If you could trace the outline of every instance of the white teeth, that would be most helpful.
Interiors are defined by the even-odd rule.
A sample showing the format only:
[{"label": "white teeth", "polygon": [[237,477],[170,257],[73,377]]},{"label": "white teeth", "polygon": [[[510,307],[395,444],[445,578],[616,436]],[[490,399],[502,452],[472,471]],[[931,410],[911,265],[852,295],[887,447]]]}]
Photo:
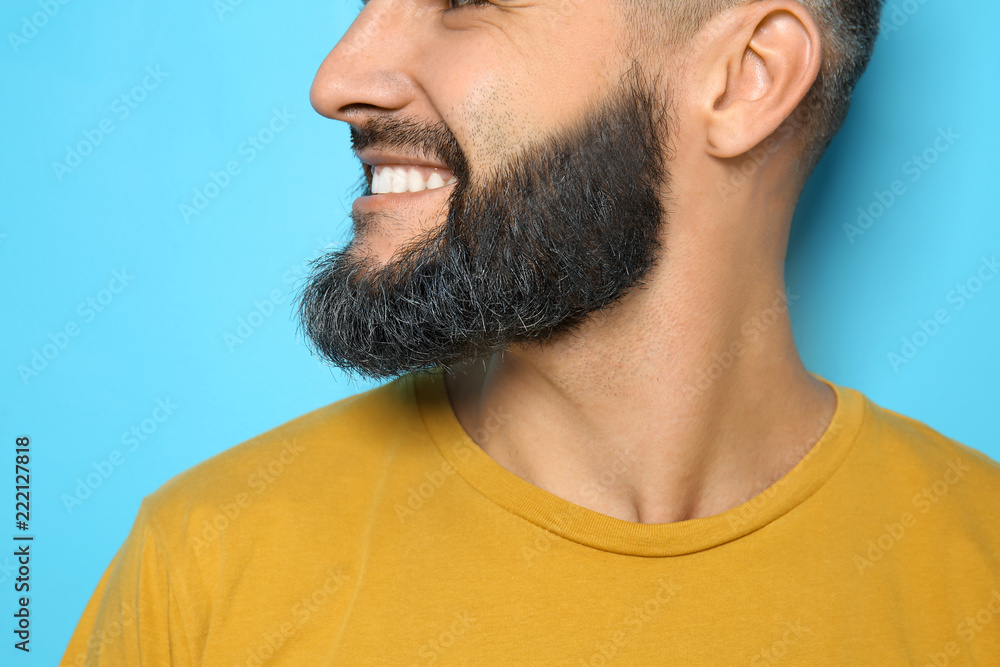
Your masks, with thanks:
[{"label": "white teeth", "polygon": [[427,189],[436,189],[444,186],[445,183],[441,176],[435,171],[427,180]]},{"label": "white teeth", "polygon": [[407,187],[409,192],[419,192],[425,190],[427,186],[420,172],[416,170],[409,170],[407,178]]},{"label": "white teeth", "polygon": [[387,167],[382,169],[374,170],[373,173],[372,190],[373,194],[384,194],[391,191],[392,175],[392,169]]},{"label": "white teeth", "polygon": [[401,169],[396,169],[392,171],[391,190],[394,193],[403,193],[408,191],[408,181],[407,170]]},{"label": "white teeth", "polygon": [[380,165],[372,168],[372,175],[371,190],[372,194],[420,192],[426,189],[435,189],[456,183],[457,179],[451,175],[446,182],[441,174],[435,171],[425,180],[423,172],[419,169],[398,165],[394,168]]}]

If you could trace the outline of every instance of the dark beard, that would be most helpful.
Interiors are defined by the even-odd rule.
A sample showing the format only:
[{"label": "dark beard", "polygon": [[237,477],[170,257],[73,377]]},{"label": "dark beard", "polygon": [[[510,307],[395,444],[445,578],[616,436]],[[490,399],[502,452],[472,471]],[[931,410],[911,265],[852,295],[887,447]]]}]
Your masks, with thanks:
[{"label": "dark beard", "polygon": [[[429,128],[406,121],[377,119],[352,132],[355,147],[414,148],[439,157],[457,176],[445,223],[405,244],[383,266],[352,251],[353,243],[318,260],[298,302],[301,325],[315,352],[342,369],[377,379],[484,358],[517,343],[543,343],[578,326],[594,313],[615,303],[636,287],[658,259],[666,213],[660,199],[667,182],[666,106],[636,67],[627,75],[606,100],[576,127],[523,150],[482,184],[471,184],[467,162],[453,135],[443,126]],[[356,231],[374,221],[355,220]]]}]

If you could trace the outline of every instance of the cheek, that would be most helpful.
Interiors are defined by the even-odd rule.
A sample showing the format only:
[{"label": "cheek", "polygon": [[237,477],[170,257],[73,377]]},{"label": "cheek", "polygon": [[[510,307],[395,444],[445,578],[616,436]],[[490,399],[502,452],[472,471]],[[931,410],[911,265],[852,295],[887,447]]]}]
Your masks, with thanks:
[{"label": "cheek", "polygon": [[550,138],[559,129],[573,127],[592,109],[610,84],[603,67],[580,67],[580,62],[564,68],[554,67],[543,72],[505,71],[480,72],[480,76],[469,76],[470,72],[456,73],[454,81],[461,89],[453,92],[451,105],[442,109],[444,119],[464,150],[473,173],[488,173],[519,155],[524,147]]},{"label": "cheek", "polygon": [[445,121],[463,148],[473,173],[489,173],[493,168],[507,163],[521,152],[523,147],[548,139],[560,128],[572,127],[593,105],[599,96],[599,88],[593,71],[589,72],[591,79],[583,72],[553,76],[551,71],[536,75],[518,71],[495,71],[471,78],[466,71],[462,79],[452,79],[455,84],[462,82],[451,98],[453,102],[443,113]]},{"label": "cheek", "polygon": [[495,76],[474,83],[456,108],[456,135],[463,144],[473,172],[490,171],[492,167],[509,162],[518,152],[520,148],[542,135],[544,125],[537,109],[532,103],[532,90],[523,84],[516,86],[500,76]]},{"label": "cheek", "polygon": [[525,76],[521,64],[503,63],[504,57],[494,48],[468,46],[453,50],[446,62],[438,61],[427,75],[424,88],[433,106],[460,144],[473,172],[489,171],[491,166],[503,163],[515,154],[518,148],[542,133],[544,127],[539,112],[535,82]]},{"label": "cheek", "polygon": [[494,33],[476,32],[452,43],[446,54],[440,54],[426,71],[426,93],[465,151],[473,172],[488,173],[520,153],[523,147],[550,137],[560,128],[572,127],[592,108],[616,77],[608,74],[619,65],[611,65],[614,50],[604,24],[597,22],[585,26],[573,24],[544,38],[518,33],[500,38]]}]

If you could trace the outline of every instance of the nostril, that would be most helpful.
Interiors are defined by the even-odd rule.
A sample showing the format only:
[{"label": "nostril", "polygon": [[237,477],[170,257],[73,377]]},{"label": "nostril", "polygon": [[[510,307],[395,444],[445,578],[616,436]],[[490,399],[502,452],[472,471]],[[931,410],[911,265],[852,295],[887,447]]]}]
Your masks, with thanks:
[{"label": "nostril", "polygon": [[358,119],[359,121],[380,113],[385,113],[385,109],[373,104],[363,103],[350,103],[340,107],[337,111],[337,117],[348,122],[354,122],[357,124]]},{"label": "nostril", "polygon": [[394,112],[406,107],[418,93],[419,87],[406,72],[406,68],[412,66],[412,59],[402,56],[396,61],[390,61],[370,54],[356,45],[339,43],[330,53],[320,66],[313,80],[310,91],[310,102],[319,115],[332,119],[349,122],[377,113]]}]

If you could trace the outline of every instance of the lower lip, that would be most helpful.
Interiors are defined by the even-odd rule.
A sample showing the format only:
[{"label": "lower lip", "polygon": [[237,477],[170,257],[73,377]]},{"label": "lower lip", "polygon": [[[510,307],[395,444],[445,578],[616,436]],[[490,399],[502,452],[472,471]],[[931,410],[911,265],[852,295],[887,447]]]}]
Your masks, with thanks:
[{"label": "lower lip", "polygon": [[354,212],[361,212],[372,211],[380,209],[426,203],[447,194],[453,190],[454,184],[450,184],[442,187],[418,192],[390,193],[362,196],[355,199],[353,206]]}]

